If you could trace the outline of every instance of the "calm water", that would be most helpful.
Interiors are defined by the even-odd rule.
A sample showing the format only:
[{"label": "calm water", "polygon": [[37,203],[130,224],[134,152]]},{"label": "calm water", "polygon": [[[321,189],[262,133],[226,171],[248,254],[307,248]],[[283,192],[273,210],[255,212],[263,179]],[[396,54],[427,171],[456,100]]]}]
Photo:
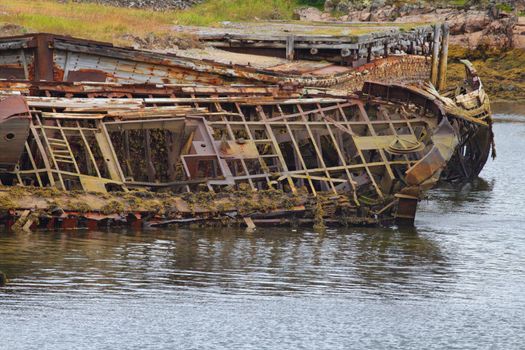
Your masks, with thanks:
[{"label": "calm water", "polygon": [[524,349],[525,342],[525,116],[516,114],[516,108],[508,108],[498,115],[496,126],[498,159],[489,163],[478,180],[462,187],[435,189],[420,206],[415,229],[361,229],[331,230],[323,235],[306,230],[259,229],[251,234],[242,230],[170,230],[134,232],[54,232],[25,235],[0,233],[0,268],[12,278],[9,286],[0,290],[0,349],[345,349]]}]

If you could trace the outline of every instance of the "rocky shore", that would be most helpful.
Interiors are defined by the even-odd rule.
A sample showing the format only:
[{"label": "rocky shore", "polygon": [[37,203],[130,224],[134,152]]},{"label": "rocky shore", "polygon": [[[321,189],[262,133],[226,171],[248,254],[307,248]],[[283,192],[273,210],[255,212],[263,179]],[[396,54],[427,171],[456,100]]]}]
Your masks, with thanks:
[{"label": "rocky shore", "polygon": [[449,67],[448,80],[452,83],[461,81],[463,66],[459,63],[460,59],[467,58],[473,62],[485,84],[485,88],[494,100],[523,100],[525,95],[525,74],[523,70],[525,63],[525,1],[500,1],[483,4],[479,0],[475,6],[473,1],[467,1],[463,6],[454,6],[441,2],[420,1],[416,2],[375,0],[371,1],[349,0],[327,0],[323,11],[310,7],[296,10],[296,19],[307,21],[337,21],[415,23],[447,22],[450,27],[450,35],[451,46],[449,54]]},{"label": "rocky shore", "polygon": [[417,23],[447,22],[450,26],[451,43],[472,49],[476,49],[481,46],[505,50],[512,48],[525,48],[525,17],[520,17],[519,13],[525,9],[525,1],[516,1],[513,8],[507,5],[493,3],[484,6],[478,5],[452,6],[434,2],[425,2],[421,1],[416,3],[380,0],[368,1],[334,0],[327,0],[323,11],[312,8],[304,8],[297,10],[296,15],[299,20],[330,21]]}]

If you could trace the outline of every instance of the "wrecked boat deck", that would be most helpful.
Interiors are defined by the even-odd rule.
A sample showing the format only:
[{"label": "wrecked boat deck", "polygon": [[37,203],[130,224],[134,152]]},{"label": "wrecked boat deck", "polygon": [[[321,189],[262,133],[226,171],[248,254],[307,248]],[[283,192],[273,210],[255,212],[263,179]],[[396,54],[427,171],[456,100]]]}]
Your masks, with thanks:
[{"label": "wrecked boat deck", "polygon": [[109,225],[155,226],[172,224],[269,225],[370,225],[414,222],[417,204],[425,190],[444,180],[459,180],[478,175],[493,147],[489,103],[475,70],[466,63],[465,85],[445,92],[447,31],[435,28],[423,36],[432,42],[432,57],[416,50],[412,55],[368,56],[369,60],[358,67],[334,65],[344,71],[274,71],[116,47],[106,44],[44,34],[1,39],[0,47],[0,95],[0,166],[2,223],[17,229],[91,227]]},{"label": "wrecked boat deck", "polygon": [[179,26],[172,28],[176,31],[193,34],[198,40],[214,47],[233,52],[285,58],[289,60],[296,60],[301,59],[319,61],[323,60],[347,66],[356,67],[380,57],[386,57],[393,53],[400,52],[419,55],[429,55],[432,42],[433,26],[427,25],[405,24],[356,23],[320,22],[293,22],[272,21],[268,22],[240,23],[225,22],[219,27],[210,28],[206,27]]}]

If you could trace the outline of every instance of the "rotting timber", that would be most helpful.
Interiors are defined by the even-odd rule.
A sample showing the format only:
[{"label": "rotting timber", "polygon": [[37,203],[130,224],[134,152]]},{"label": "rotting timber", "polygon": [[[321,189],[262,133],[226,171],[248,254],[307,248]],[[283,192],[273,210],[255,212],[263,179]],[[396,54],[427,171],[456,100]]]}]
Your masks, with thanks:
[{"label": "rotting timber", "polygon": [[[394,222],[413,223],[419,197],[441,179],[456,180],[477,176],[493,146],[489,103],[474,69],[465,61],[467,77],[463,86],[445,91],[447,33],[436,26],[427,49],[431,56],[403,55],[376,58],[343,73],[321,74],[260,71],[252,68],[111,47],[105,44],[47,35],[36,35],[4,39],[0,44],[0,76],[8,79],[0,81],[0,148],[0,166],[2,223],[17,229],[95,227],[102,225],[154,226],[175,224],[260,225],[374,225]],[[420,70],[404,71],[402,62],[416,63]]]}]

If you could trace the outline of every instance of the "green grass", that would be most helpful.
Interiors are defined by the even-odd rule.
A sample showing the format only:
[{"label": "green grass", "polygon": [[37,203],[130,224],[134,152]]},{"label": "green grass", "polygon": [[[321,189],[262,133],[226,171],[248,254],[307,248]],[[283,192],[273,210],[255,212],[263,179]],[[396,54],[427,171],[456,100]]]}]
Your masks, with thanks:
[{"label": "green grass", "polygon": [[511,5],[503,3],[499,3],[501,4],[497,4],[496,7],[500,10],[504,12],[512,12],[514,9]]},{"label": "green grass", "polygon": [[234,22],[251,20],[256,19],[278,19],[287,20],[292,19],[293,12],[299,5],[298,1],[294,0],[214,0],[203,3],[185,11],[178,11],[175,21],[177,24],[186,25],[217,26],[224,21],[230,21]]},{"label": "green grass", "polygon": [[304,6],[315,7],[322,10],[323,8],[324,10],[324,5],[325,1],[323,0],[298,0],[298,4]]},{"label": "green grass", "polygon": [[448,4],[453,6],[462,7],[468,4],[468,0],[450,0],[452,1],[447,1]]}]

